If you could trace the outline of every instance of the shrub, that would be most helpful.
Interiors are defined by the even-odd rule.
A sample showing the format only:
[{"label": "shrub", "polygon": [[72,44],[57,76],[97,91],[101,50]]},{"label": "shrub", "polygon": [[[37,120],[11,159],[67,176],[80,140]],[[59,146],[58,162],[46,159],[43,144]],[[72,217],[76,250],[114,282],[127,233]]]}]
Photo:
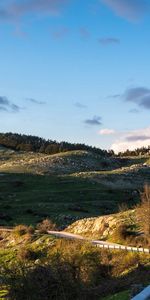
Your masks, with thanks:
[{"label": "shrub", "polygon": [[37,225],[37,229],[38,229],[40,233],[47,233],[48,230],[56,230],[56,224],[51,221],[53,220],[47,219],[44,220],[40,223]]},{"label": "shrub", "polygon": [[150,239],[150,186],[146,185],[144,187],[144,191],[141,195],[141,203],[136,207],[136,211],[137,219],[142,231],[143,231],[146,237]]},{"label": "shrub", "polygon": [[128,203],[124,203],[124,202],[120,204],[119,204],[118,208],[118,212],[125,212],[129,210],[129,208],[127,204]]},{"label": "shrub", "polygon": [[118,226],[115,230],[112,237],[115,242],[120,242],[125,241],[128,236],[130,235],[128,231],[128,225],[124,224],[122,224]]},{"label": "shrub", "polygon": [[26,234],[27,232],[28,227],[24,225],[17,225],[13,230],[13,234],[16,236],[22,236]]},{"label": "shrub", "polygon": [[125,272],[125,273],[130,272],[131,269],[135,269],[137,267],[140,260],[140,258],[138,254],[137,253],[127,252],[119,252],[114,254],[112,262],[113,266],[113,275],[118,276]]},{"label": "shrub", "polygon": [[52,265],[56,263],[58,265],[62,263],[69,267],[69,272],[70,272],[73,279],[76,280],[80,281],[81,284],[88,286],[94,286],[98,283],[104,278],[108,277],[109,269],[105,264],[101,262],[101,252],[97,248],[92,246],[91,244],[80,241],[73,241],[59,240],[56,245],[54,249],[50,249],[49,254],[49,261],[50,259]]},{"label": "shrub", "polygon": [[27,268],[24,264],[19,264],[19,263],[14,266],[13,265],[13,269],[9,269],[6,274],[5,279],[9,289],[8,299],[21,300],[57,300],[73,300],[71,299],[77,300],[84,298],[80,298],[81,287],[79,283],[73,279],[71,274],[69,265],[65,264],[60,264],[54,267],[49,264],[33,266],[33,265]]},{"label": "shrub", "polygon": [[146,235],[140,235],[136,237],[135,238],[135,242],[136,246],[140,247],[138,248],[149,247],[150,245],[150,238],[145,236]]},{"label": "shrub", "polygon": [[38,258],[38,253],[31,249],[26,247],[22,247],[18,252],[17,256],[19,260],[34,260]]},{"label": "shrub", "polygon": [[27,233],[32,235],[33,233],[34,235],[35,230],[33,226],[29,226],[27,230]]},{"label": "shrub", "polygon": [[24,225],[20,224],[22,225],[17,225],[13,230],[13,235],[17,237],[20,237],[27,234],[30,235],[34,234],[34,228],[32,226],[28,226]]}]

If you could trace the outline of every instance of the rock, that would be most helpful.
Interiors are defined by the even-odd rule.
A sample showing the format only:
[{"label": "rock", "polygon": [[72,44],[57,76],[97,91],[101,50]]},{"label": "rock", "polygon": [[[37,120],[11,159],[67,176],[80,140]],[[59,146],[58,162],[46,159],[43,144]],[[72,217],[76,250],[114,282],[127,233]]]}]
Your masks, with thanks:
[{"label": "rock", "polygon": [[134,211],[135,210],[131,210],[127,212],[104,216],[91,218],[85,218],[77,221],[72,224],[68,227],[66,231],[76,234],[82,235],[88,237],[103,239],[106,239],[113,234],[116,229],[116,227],[120,225],[125,222],[126,218],[130,223],[129,219],[131,219],[131,215],[132,215],[132,219],[133,221]]}]

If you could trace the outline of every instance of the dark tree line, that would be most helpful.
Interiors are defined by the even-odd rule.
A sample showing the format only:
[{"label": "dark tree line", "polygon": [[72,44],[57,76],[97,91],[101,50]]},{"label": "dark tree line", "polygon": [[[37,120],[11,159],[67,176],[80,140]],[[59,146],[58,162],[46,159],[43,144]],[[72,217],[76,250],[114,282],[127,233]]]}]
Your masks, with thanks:
[{"label": "dark tree line", "polygon": [[146,146],[148,147],[143,147],[135,149],[136,150],[131,150],[127,149],[127,150],[123,152],[119,152],[118,155],[119,156],[121,157],[126,156],[138,156],[149,155],[150,153],[150,146]]},{"label": "dark tree line", "polygon": [[112,156],[114,152],[110,151],[102,150],[98,148],[79,143],[75,144],[70,143],[66,142],[58,142],[54,140],[46,140],[42,138],[36,136],[20,134],[12,133],[0,133],[0,145],[10,148],[17,151],[25,151],[30,152],[28,151],[37,152],[48,154],[52,154],[69,151],[76,150],[80,150],[91,151],[102,156]]}]

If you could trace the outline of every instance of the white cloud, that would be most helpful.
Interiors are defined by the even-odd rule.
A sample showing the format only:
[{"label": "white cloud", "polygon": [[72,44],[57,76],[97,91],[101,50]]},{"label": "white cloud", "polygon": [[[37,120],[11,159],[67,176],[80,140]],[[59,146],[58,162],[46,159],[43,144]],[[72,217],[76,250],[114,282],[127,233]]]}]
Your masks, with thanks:
[{"label": "white cloud", "polygon": [[140,129],[139,130],[135,130],[128,132],[122,132],[124,133],[120,134],[120,138],[113,143],[110,148],[114,150],[117,153],[121,151],[124,151],[128,149],[131,150],[133,150],[137,148],[146,147],[150,145],[150,127],[146,128]]},{"label": "white cloud", "polygon": [[62,7],[66,4],[67,4],[68,0],[26,0],[22,1],[14,0],[7,1],[5,0],[4,5],[3,3],[1,4],[0,2],[0,20],[14,20],[19,18],[27,14],[38,14],[43,15],[41,14],[54,15],[58,15],[60,12]]},{"label": "white cloud", "polygon": [[149,12],[149,1],[147,0],[101,0],[102,2],[115,12],[115,14],[119,15],[119,16],[131,21],[137,20],[139,19]]},{"label": "white cloud", "polygon": [[103,129],[99,131],[99,134],[102,135],[112,135],[116,133],[117,132],[113,129],[109,129],[105,128],[107,129]]}]

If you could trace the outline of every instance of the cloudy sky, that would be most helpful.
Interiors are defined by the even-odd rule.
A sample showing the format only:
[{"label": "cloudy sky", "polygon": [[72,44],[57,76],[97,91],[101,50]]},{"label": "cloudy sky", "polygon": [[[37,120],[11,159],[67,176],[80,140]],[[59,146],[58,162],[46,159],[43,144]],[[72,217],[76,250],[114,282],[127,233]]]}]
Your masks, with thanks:
[{"label": "cloudy sky", "polygon": [[84,143],[102,148],[113,149],[117,151],[150,145],[150,60],[149,56],[150,50],[150,0],[8,0],[0,0],[0,7],[0,132],[14,132],[30,134],[52,139]]}]

